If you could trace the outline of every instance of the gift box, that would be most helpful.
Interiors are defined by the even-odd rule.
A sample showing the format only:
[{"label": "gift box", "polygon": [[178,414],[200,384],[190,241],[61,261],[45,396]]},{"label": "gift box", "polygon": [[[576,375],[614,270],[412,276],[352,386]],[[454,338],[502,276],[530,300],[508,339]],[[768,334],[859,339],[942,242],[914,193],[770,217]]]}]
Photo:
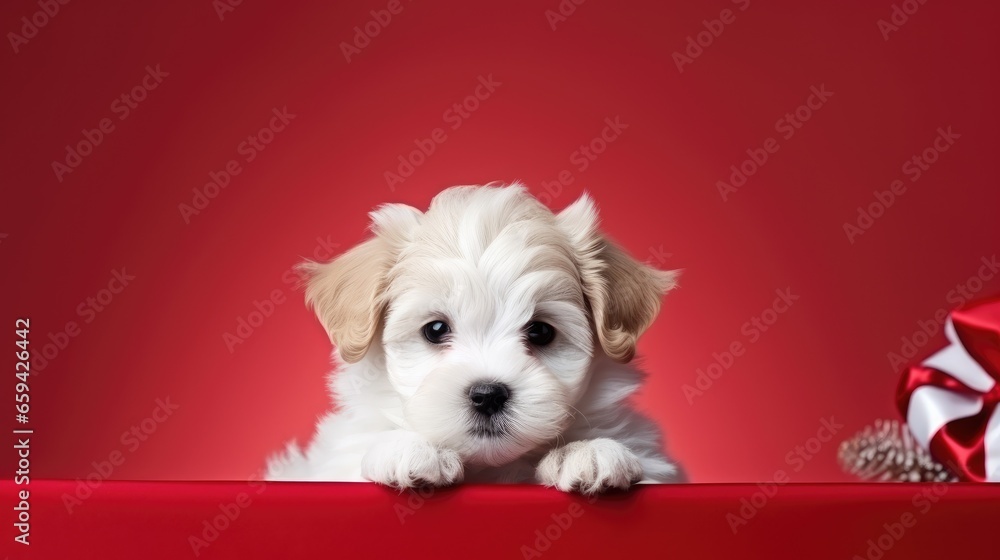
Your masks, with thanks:
[{"label": "gift box", "polygon": [[1000,385],[1000,298],[993,298],[952,312],[943,326],[948,345],[906,371],[901,380],[897,394],[897,404],[916,442],[964,480],[978,482],[1000,482]]}]

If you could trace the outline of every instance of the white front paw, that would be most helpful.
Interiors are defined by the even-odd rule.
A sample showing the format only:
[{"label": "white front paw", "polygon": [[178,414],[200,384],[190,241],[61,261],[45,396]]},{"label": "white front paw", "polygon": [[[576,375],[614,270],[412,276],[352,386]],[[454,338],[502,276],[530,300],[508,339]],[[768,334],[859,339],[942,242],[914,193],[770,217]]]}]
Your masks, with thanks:
[{"label": "white front paw", "polygon": [[428,486],[448,486],[463,480],[464,468],[461,459],[455,451],[436,447],[422,437],[412,432],[394,431],[381,438],[365,455],[362,461],[362,477],[377,483],[401,489]]},{"label": "white front paw", "polygon": [[639,460],[632,451],[619,442],[605,438],[572,442],[548,452],[538,465],[536,473],[539,482],[566,492],[575,491],[590,495],[608,489],[626,489],[643,477],[643,471]]}]

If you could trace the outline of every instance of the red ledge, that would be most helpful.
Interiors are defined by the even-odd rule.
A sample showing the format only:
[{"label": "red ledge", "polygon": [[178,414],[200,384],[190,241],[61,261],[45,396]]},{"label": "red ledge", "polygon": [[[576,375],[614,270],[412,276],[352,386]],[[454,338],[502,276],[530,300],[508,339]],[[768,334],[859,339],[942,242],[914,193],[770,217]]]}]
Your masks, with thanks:
[{"label": "red ledge", "polygon": [[121,558],[146,560],[196,558],[555,558],[694,557],[706,559],[727,557],[917,559],[995,557],[996,533],[1000,516],[1000,485],[800,484],[766,487],[750,484],[642,486],[630,492],[610,494],[593,500],[535,486],[471,486],[403,494],[369,484],[341,483],[187,482],[103,482],[90,492],[75,481],[31,481],[29,501],[30,546],[13,542],[19,531],[8,521],[17,516],[18,494],[24,487],[1,481],[8,520],[4,547],[15,558]]}]

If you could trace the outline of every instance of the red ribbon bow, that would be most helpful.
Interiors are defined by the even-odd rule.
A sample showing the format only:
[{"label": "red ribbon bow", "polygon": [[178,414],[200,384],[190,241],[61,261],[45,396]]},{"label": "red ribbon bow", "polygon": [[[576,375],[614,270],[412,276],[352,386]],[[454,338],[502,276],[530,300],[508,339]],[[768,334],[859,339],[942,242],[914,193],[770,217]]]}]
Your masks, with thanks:
[{"label": "red ribbon bow", "polygon": [[949,345],[904,373],[897,391],[897,404],[917,442],[964,480],[979,482],[1000,482],[1000,358],[1000,298],[991,298],[951,312],[945,324],[945,332]]}]

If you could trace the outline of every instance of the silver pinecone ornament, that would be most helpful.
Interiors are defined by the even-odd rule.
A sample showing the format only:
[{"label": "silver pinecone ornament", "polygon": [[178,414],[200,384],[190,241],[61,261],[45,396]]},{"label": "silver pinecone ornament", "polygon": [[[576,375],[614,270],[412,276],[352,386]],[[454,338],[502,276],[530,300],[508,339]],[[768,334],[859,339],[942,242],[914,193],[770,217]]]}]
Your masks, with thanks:
[{"label": "silver pinecone ornament", "polygon": [[916,443],[906,425],[895,420],[877,420],[873,426],[869,426],[851,438],[841,443],[838,454],[839,461],[845,471],[866,481],[883,482],[955,482],[959,479],[943,465],[934,460],[929,453]]}]

